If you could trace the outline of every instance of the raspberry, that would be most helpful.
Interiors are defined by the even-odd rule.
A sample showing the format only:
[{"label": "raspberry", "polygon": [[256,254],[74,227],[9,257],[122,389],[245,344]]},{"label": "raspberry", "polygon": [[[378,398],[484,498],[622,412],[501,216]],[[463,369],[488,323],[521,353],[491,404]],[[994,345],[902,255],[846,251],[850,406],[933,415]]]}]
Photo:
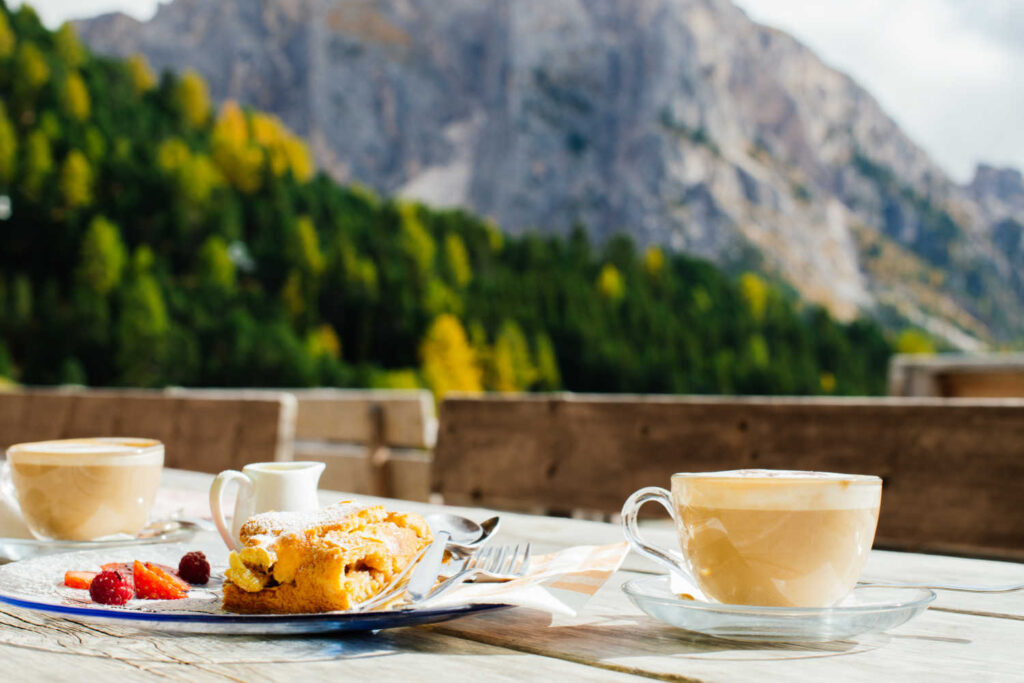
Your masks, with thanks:
[{"label": "raspberry", "polygon": [[119,571],[103,571],[92,580],[89,586],[90,597],[95,602],[107,605],[123,605],[135,595],[132,586]]},{"label": "raspberry", "polygon": [[155,599],[159,600],[180,599],[187,597],[187,592],[180,587],[176,576],[173,580],[168,573],[153,565],[148,567],[136,560],[133,565],[134,587],[136,597],[144,599]]},{"label": "raspberry", "polygon": [[203,552],[199,551],[194,551],[186,554],[181,558],[178,569],[178,575],[190,583],[197,585],[205,585],[209,580],[211,572],[211,567]]}]

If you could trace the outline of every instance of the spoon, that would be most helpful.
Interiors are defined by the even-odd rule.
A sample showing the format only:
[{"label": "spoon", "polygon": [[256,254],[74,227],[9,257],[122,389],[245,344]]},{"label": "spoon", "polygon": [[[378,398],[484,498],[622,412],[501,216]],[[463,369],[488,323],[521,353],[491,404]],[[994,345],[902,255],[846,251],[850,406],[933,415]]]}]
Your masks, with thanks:
[{"label": "spoon", "polygon": [[497,530],[500,524],[500,517],[492,517],[479,524],[462,516],[443,513],[438,513],[427,516],[428,523],[435,534],[444,531],[450,533],[450,539],[447,546],[448,550],[458,556],[469,554],[487,542]]}]

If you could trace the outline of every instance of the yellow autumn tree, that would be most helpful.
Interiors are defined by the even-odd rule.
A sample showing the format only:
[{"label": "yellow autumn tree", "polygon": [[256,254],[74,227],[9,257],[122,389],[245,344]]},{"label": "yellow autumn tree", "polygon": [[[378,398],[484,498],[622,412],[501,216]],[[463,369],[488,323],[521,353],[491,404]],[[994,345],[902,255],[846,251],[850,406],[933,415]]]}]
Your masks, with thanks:
[{"label": "yellow autumn tree", "polygon": [[301,273],[297,270],[293,269],[289,273],[281,290],[281,299],[290,318],[294,321],[298,319],[306,310],[306,303],[303,290],[303,278]]},{"label": "yellow autumn tree", "polygon": [[127,59],[126,66],[133,89],[136,94],[142,94],[149,91],[156,85],[156,77],[148,61],[143,54],[135,54]]},{"label": "yellow autumn tree", "polygon": [[497,391],[506,392],[524,391],[532,386],[537,378],[537,370],[533,363],[527,340],[520,327],[513,320],[506,320],[502,325],[495,340],[491,357],[492,367],[491,388]]},{"label": "yellow autumn tree", "polygon": [[754,318],[759,321],[763,320],[767,306],[768,296],[768,286],[762,278],[752,272],[747,272],[741,276],[739,282],[740,292]]},{"label": "yellow autumn tree", "polygon": [[314,277],[318,276],[324,271],[325,261],[320,249],[319,240],[314,224],[308,216],[303,216],[296,220],[295,241],[295,259],[306,274]]},{"label": "yellow autumn tree", "polygon": [[[17,165],[18,141],[15,129],[7,114],[5,104],[0,100],[0,182],[9,183],[14,179]],[[1,12],[0,17],[4,17]]]},{"label": "yellow autumn tree", "polygon": [[218,168],[231,185],[242,192],[250,194],[259,190],[261,186],[264,161],[263,149],[250,141],[247,121],[244,113],[234,101],[227,101],[223,106],[212,131],[211,142],[213,159]]},{"label": "yellow autumn tree", "polygon": [[50,69],[43,54],[33,42],[21,42],[16,51],[14,72],[17,76],[15,82],[16,88],[30,93],[34,93],[47,83],[50,77]]},{"label": "yellow autumn tree", "polygon": [[302,182],[308,181],[312,177],[314,169],[311,156],[305,143],[291,132],[277,117],[259,112],[255,112],[250,115],[250,139],[262,147],[273,175],[279,177],[289,172],[298,180]]},{"label": "yellow autumn tree", "polygon": [[226,241],[220,236],[214,235],[207,238],[199,250],[198,259],[198,269],[200,281],[208,286],[228,291],[234,287],[236,280],[236,265],[231,259]]},{"label": "yellow autumn tree", "polygon": [[339,359],[341,354],[341,343],[334,329],[331,325],[325,323],[318,326],[309,332],[306,339],[306,347],[311,356],[316,357],[324,356],[335,359]]},{"label": "yellow autumn tree", "polygon": [[482,390],[481,373],[463,327],[458,318],[450,314],[444,314],[434,319],[420,345],[421,375],[438,400],[451,391],[478,392]]},{"label": "yellow autumn tree", "polygon": [[432,269],[436,247],[433,239],[420,219],[418,207],[410,202],[400,202],[397,207],[399,216],[400,228],[399,244],[402,251],[415,265],[420,276],[425,277]]},{"label": "yellow autumn tree", "polygon": [[462,288],[468,285],[472,278],[472,271],[467,250],[463,241],[460,236],[454,233],[448,233],[445,238],[444,250],[446,267],[452,280],[456,286]]},{"label": "yellow autumn tree", "polygon": [[73,27],[69,23],[65,22],[53,35],[54,47],[56,54],[65,65],[73,69],[77,68],[84,62],[85,56],[85,52]]},{"label": "yellow autumn tree", "polygon": [[644,267],[648,274],[655,278],[663,272],[665,261],[664,251],[659,247],[655,245],[651,245],[644,251]]},{"label": "yellow autumn tree", "polygon": [[86,206],[92,202],[92,191],[93,173],[90,165],[84,154],[76,149],[72,149],[68,154],[61,168],[59,183],[60,190],[66,207],[73,208]]},{"label": "yellow autumn tree", "polygon": [[117,226],[102,216],[97,216],[92,219],[84,235],[79,255],[79,262],[76,275],[81,284],[100,295],[106,295],[116,287],[120,281],[127,258],[127,252]]},{"label": "yellow autumn tree", "polygon": [[207,84],[199,74],[191,69],[187,69],[181,77],[177,85],[175,96],[183,118],[186,124],[193,128],[198,128],[204,125],[208,120],[210,111],[210,103]]},{"label": "yellow autumn tree", "polygon": [[549,336],[544,333],[540,333],[535,337],[534,348],[534,355],[536,360],[537,376],[537,389],[544,391],[557,390],[561,385],[561,378],[554,346]]},{"label": "yellow autumn tree", "polygon": [[81,121],[88,119],[91,109],[91,104],[88,90],[82,77],[76,72],[70,72],[65,79],[60,94],[61,109],[71,118]]},{"label": "yellow autumn tree", "polygon": [[614,302],[621,300],[624,296],[625,292],[625,285],[621,274],[617,268],[611,264],[605,264],[599,274],[596,284],[598,291],[604,299]]},{"label": "yellow autumn tree", "polygon": [[936,351],[934,342],[928,335],[921,331],[916,329],[909,328],[902,331],[897,338],[896,347],[898,353],[905,354],[932,354]]},{"label": "yellow autumn tree", "polygon": [[29,195],[36,196],[41,190],[44,183],[51,173],[54,165],[51,146],[49,139],[43,131],[37,129],[32,131],[25,140],[21,169],[22,185]]},{"label": "yellow autumn tree", "polygon": [[5,58],[9,57],[14,53],[17,42],[16,36],[8,21],[6,13],[0,11],[0,58]]}]

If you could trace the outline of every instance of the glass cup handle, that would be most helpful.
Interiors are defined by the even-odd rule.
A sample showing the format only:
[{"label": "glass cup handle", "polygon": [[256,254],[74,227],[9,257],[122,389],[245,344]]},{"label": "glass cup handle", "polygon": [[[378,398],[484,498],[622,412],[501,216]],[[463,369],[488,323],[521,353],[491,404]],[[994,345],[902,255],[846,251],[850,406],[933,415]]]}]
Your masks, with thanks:
[{"label": "glass cup handle", "polygon": [[637,518],[640,509],[646,502],[657,502],[667,510],[671,518],[675,521],[675,513],[670,492],[660,487],[648,487],[635,491],[625,502],[621,512],[624,535],[631,546],[637,553],[661,565],[690,582],[693,581],[681,564],[679,559],[673,556],[670,551],[653,546],[645,542],[640,536]]},{"label": "glass cup handle", "polygon": [[5,459],[0,465],[0,497],[7,501],[9,505],[15,509],[20,510],[11,475],[9,462]]},{"label": "glass cup handle", "polygon": [[[240,509],[243,498],[252,497],[253,487],[251,480],[244,473],[234,470],[226,470],[217,475],[210,489],[209,499],[212,517],[223,540],[230,550],[238,550],[240,545],[226,520],[223,508],[223,500],[224,490],[230,482],[237,482],[239,486],[238,497],[235,508],[236,514]],[[232,517],[232,524],[238,523],[237,514]]]}]

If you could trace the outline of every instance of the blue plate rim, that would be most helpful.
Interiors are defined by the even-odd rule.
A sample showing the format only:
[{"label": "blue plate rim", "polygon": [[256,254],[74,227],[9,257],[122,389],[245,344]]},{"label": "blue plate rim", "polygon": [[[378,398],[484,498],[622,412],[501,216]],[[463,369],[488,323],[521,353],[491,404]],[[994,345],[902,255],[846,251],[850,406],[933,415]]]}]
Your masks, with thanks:
[{"label": "blue plate rim", "polygon": [[70,606],[22,599],[0,593],[0,602],[21,608],[56,614],[133,621],[171,623],[231,624],[265,624],[312,623],[380,620],[384,621],[427,618],[467,614],[514,607],[514,605],[494,603],[474,603],[434,609],[410,609],[358,612],[336,612],[281,614],[224,614],[153,612]]}]

